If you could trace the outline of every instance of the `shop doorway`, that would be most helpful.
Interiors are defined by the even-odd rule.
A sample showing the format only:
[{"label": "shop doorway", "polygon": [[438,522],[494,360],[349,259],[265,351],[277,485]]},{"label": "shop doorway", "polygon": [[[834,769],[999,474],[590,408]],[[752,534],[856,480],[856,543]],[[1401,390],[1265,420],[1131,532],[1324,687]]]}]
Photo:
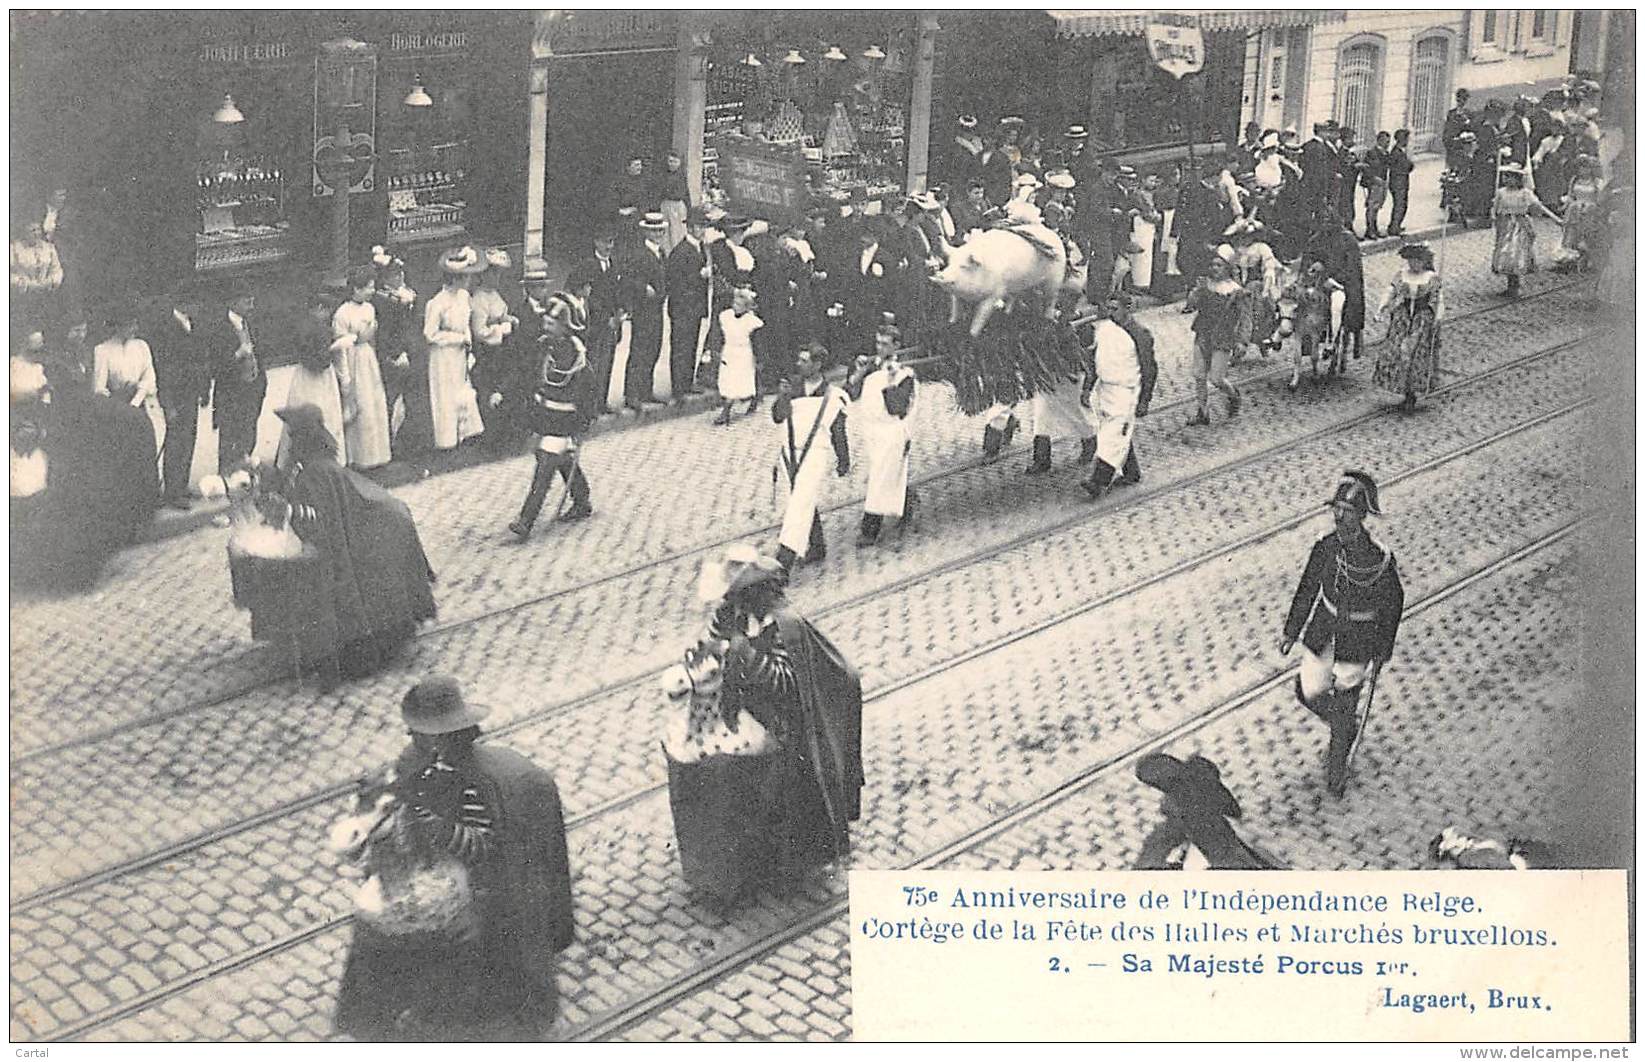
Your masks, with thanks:
[{"label": "shop doorway", "polygon": [[548,67],[548,124],[545,201],[545,254],[571,262],[589,254],[592,231],[612,203],[610,190],[629,157],[638,154],[646,159],[648,172],[661,168],[672,137],[674,53],[670,50],[629,54],[555,58]]},{"label": "shop doorway", "polygon": [[1282,129],[1289,127],[1300,128],[1307,99],[1310,30],[1306,26],[1271,31],[1267,59],[1266,80],[1262,123],[1265,128]]}]

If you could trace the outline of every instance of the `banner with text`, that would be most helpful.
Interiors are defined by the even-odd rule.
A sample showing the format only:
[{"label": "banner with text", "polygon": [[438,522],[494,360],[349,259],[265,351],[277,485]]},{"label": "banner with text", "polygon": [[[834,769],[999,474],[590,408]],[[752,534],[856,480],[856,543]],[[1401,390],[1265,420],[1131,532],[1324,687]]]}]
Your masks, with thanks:
[{"label": "banner with text", "polygon": [[1622,1040],[1629,1036],[1630,996],[1626,876],[1620,869],[1595,871],[1259,872],[851,872],[853,1034],[858,1041],[955,1040],[1385,1041]]}]

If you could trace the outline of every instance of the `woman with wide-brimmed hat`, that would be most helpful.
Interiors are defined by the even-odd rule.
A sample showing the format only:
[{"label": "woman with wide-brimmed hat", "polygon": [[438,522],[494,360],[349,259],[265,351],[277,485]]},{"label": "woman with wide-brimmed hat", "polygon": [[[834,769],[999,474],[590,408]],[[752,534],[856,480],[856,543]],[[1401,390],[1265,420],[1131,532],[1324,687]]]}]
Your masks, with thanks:
[{"label": "woman with wide-brimmed hat", "polygon": [[1404,608],[1404,591],[1393,552],[1372,538],[1363,525],[1366,516],[1381,515],[1376,482],[1362,470],[1345,471],[1327,505],[1333,516],[1336,530],[1318,540],[1312,548],[1284,624],[1280,652],[1287,656],[1300,638],[1304,655],[1294,688],[1299,703],[1330,726],[1326,785],[1335,796],[1344,793],[1351,750],[1363,726],[1362,690],[1368,680],[1373,682],[1392,655]]},{"label": "woman with wide-brimmed hat", "polygon": [[338,670],[345,675],[363,675],[379,669],[415,632],[419,624],[437,614],[431,588],[435,578],[408,507],[382,487],[338,464],[338,442],[324,423],[322,412],[311,404],[277,410],[286,428],[277,470],[285,482],[284,495],[294,509],[293,527],[304,541],[319,550],[326,565],[326,595],[312,603],[312,623],[336,629],[333,655]]},{"label": "woman with wide-brimmed hat", "polygon": [[470,285],[473,277],[485,269],[485,262],[473,247],[463,247],[447,252],[440,261],[444,276],[442,290],[428,301],[424,315],[424,337],[429,346],[429,387],[435,449],[449,450],[484,431],[476,397],[469,378],[469,362],[472,345]]},{"label": "woman with wide-brimmed hat", "polygon": [[1437,383],[1444,303],[1442,282],[1435,269],[1433,253],[1427,244],[1415,243],[1403,246],[1399,252],[1405,267],[1394,278],[1377,311],[1379,320],[1392,311],[1385,340],[1377,355],[1372,381],[1378,386],[1403,397],[1403,409],[1411,410]]}]

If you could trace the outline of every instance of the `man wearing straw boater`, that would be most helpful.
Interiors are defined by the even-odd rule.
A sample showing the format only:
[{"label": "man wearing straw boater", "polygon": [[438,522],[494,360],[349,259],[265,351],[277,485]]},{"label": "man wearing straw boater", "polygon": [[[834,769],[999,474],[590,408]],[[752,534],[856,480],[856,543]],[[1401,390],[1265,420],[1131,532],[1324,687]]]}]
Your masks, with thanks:
[{"label": "man wearing straw boater", "polygon": [[[1280,651],[1287,656],[1300,636],[1304,652],[1295,687],[1298,702],[1330,726],[1326,775],[1329,792],[1339,797],[1345,791],[1349,764],[1367,721],[1378,675],[1392,654],[1404,606],[1404,591],[1392,552],[1375,541],[1363,527],[1366,515],[1381,515],[1375,481],[1363,471],[1346,471],[1328,503],[1337,529],[1314,544],[1285,621]],[[1372,691],[1361,694],[1368,681]]]}]

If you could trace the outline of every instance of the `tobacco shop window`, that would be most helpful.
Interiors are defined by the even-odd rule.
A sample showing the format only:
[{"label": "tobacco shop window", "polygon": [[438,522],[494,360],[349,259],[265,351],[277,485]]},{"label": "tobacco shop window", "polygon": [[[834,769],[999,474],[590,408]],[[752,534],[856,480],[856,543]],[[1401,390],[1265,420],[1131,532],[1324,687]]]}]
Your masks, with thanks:
[{"label": "tobacco shop window", "polygon": [[241,81],[227,85],[228,90],[208,102],[203,99],[196,128],[196,182],[197,190],[196,269],[220,269],[280,260],[288,254],[289,196],[306,188],[300,180],[293,189],[291,161],[283,151],[291,133],[277,121],[286,101],[277,93],[258,91],[258,86]]},{"label": "tobacco shop window", "polygon": [[749,145],[795,154],[802,166],[809,196],[814,201],[875,200],[902,193],[907,167],[907,111],[911,90],[912,22],[905,20],[873,24],[860,19],[843,26],[797,16],[759,25],[728,25],[715,28],[710,49],[704,156],[704,186],[712,200],[727,202],[731,191],[719,165],[722,155]]},{"label": "tobacco shop window", "polygon": [[472,160],[470,146],[473,118],[467,85],[460,79],[457,64],[447,61],[384,64],[381,114],[388,207],[388,238],[393,243],[458,237],[463,232]]}]

